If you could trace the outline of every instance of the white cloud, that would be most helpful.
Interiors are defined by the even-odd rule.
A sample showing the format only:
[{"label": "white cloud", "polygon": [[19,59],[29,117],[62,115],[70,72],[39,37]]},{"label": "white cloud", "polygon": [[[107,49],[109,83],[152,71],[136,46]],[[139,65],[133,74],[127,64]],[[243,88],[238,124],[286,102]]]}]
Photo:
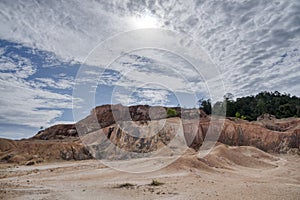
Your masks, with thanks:
[{"label": "white cloud", "polygon": [[121,21],[116,18],[115,13],[106,12],[101,5],[95,1],[91,1],[84,3],[78,0],[70,2],[66,1],[44,2],[29,1],[25,2],[20,0],[12,2],[12,1],[0,1],[1,10],[0,15],[1,30],[0,35],[1,38],[8,40],[16,41],[32,47],[48,51],[53,52],[65,59],[73,59],[83,61],[89,52],[100,42],[107,37],[111,36],[111,33],[116,33],[125,27],[129,27],[127,21]]},{"label": "white cloud", "polygon": [[[33,63],[29,58],[22,56],[23,53],[11,51],[5,49],[0,56],[0,93],[2,97],[0,101],[0,124],[8,124],[36,128],[42,126],[46,127],[53,123],[54,121],[62,115],[64,109],[71,109],[71,96],[66,94],[59,94],[53,90],[57,88],[62,89],[67,89],[71,87],[71,81],[66,77],[60,79],[56,82],[49,78],[32,78],[32,76],[36,74],[38,70],[36,66],[37,63]],[[48,89],[44,89],[41,85],[42,82]],[[18,47],[15,44],[14,48]]]},{"label": "white cloud", "polygon": [[128,91],[124,88],[116,93],[112,95],[112,104],[116,104],[120,103],[124,105],[139,105],[137,104],[146,105],[167,105],[169,102],[168,96],[170,95],[170,92],[167,90],[148,88],[143,87],[145,88],[133,88],[131,92],[130,88],[126,88],[130,90]]},{"label": "white cloud", "polygon": [[144,0],[146,1],[116,0],[107,1],[102,0],[86,2],[76,1],[43,2],[1,1],[1,26],[0,37],[6,39],[17,41],[42,49],[51,51],[64,58],[72,58],[81,61],[87,56],[88,52],[103,40],[117,33],[137,28],[132,24],[132,18],[139,17],[145,13],[151,13],[151,17],[157,18],[157,22],[164,27],[191,34],[210,56],[212,60],[219,68],[223,74],[227,89],[238,96],[255,93],[261,90],[267,90],[267,87],[252,87],[251,82],[260,81],[260,85],[264,86],[265,82],[282,83],[273,87],[279,90],[285,90],[293,94],[300,95],[296,87],[289,87],[290,78],[289,73],[294,70],[300,72],[299,56],[294,60],[292,65],[280,67],[280,74],[273,70],[273,65],[285,52],[292,51],[300,46],[300,18],[299,14],[300,4],[299,0],[283,1],[262,1],[258,0],[248,1],[212,1],[208,0],[162,1]]},{"label": "white cloud", "polygon": [[4,80],[1,73],[0,86],[0,93],[3,95],[1,99],[0,110],[0,123],[11,124],[16,124],[29,126],[34,127],[46,126],[50,124],[56,118],[61,116],[63,109],[71,108],[71,96],[56,93],[32,87],[23,80],[14,79]]},{"label": "white cloud", "polygon": [[[193,66],[179,56],[163,50],[144,49],[123,56],[118,59],[107,68],[101,76],[100,72],[104,70],[104,68],[92,67],[86,67],[86,71],[79,72],[84,75],[79,79],[76,80],[83,85],[88,84],[93,88],[97,85],[97,81],[99,78],[99,84],[105,85],[114,86],[113,96],[112,98],[121,103],[127,105],[142,103],[147,103],[151,105],[161,105],[169,101],[168,97],[165,92],[172,93],[174,94],[179,92],[191,94],[202,93],[208,93],[205,83],[205,81]],[[139,91],[138,95],[132,96],[135,91]],[[95,93],[95,90],[90,91]],[[143,94],[144,98],[140,95]]]},{"label": "white cloud", "polygon": [[2,51],[2,53],[0,59],[0,70],[3,72],[8,72],[15,75],[14,76],[14,77],[21,78],[27,78],[32,75],[36,72],[36,69],[32,64],[29,58],[22,57],[17,54],[10,54],[9,56],[5,56],[2,54],[6,51]]},{"label": "white cloud", "polygon": [[34,84],[39,85],[39,87],[44,87],[42,88],[49,87],[57,89],[70,89],[72,88],[74,84],[74,80],[66,77],[63,77],[63,79],[55,80],[51,78],[36,78]]},{"label": "white cloud", "polygon": [[[294,94],[300,96],[299,90],[300,56],[300,1],[296,0],[282,1],[284,0],[270,1],[253,0],[249,1],[226,0],[222,1],[200,0],[186,0],[182,1],[174,0],[147,0],[143,1],[125,0],[104,0],[83,2],[78,0],[72,1],[17,1],[2,0],[0,4],[0,39],[18,42],[21,49],[24,44],[37,49],[50,51],[54,53],[46,55],[47,65],[40,64],[44,67],[52,67],[49,63],[56,65],[61,61],[56,56],[68,60],[83,61],[90,51],[102,41],[116,34],[137,28],[135,23],[146,13],[151,13],[151,18],[156,18],[155,25],[186,33],[192,36],[199,45],[204,49],[221,72],[228,92],[234,93],[235,97],[257,93],[262,90],[277,90]],[[48,91],[47,86],[56,89],[70,89],[72,85],[72,80],[63,75],[57,80],[52,77],[43,77],[32,82],[25,80],[37,72],[37,67],[32,64],[30,59],[13,54],[0,59],[1,80],[0,91],[4,97],[1,104],[1,116],[5,114],[3,121],[13,122],[13,117],[20,123],[32,126],[48,122],[61,115],[61,108],[70,107],[70,96]],[[173,92],[184,91],[190,94],[202,90],[206,90],[203,78],[184,62],[175,56],[155,52],[141,52],[135,53],[141,57],[122,57],[111,67],[115,74],[107,73],[101,83],[118,86],[125,89],[151,82],[161,83]],[[160,103],[166,96],[161,87],[151,85],[156,91],[139,93]],[[99,78],[97,73],[92,73],[85,76],[85,82],[95,83]],[[14,107],[20,110],[20,115],[15,117],[13,111]],[[45,110],[36,109],[44,106]],[[1,48],[2,55],[6,50]]]}]

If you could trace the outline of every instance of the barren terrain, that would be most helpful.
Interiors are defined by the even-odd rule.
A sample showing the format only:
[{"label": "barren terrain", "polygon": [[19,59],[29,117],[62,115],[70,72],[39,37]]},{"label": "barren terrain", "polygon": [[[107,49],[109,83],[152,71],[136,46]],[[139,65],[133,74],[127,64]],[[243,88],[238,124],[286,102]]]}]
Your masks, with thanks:
[{"label": "barren terrain", "polygon": [[[0,175],[0,199],[102,199],[177,199],[265,199],[289,199],[294,200],[300,198],[300,157],[297,155],[277,154],[271,155],[264,152],[253,147],[229,147],[220,143],[206,158],[198,158],[197,153],[192,150],[188,150],[181,158],[167,167],[154,172],[137,174],[117,171],[105,166],[99,161],[95,160],[73,161],[69,161],[49,163],[45,163],[29,166],[21,166],[10,164],[1,164]],[[147,161],[144,159],[135,159],[130,162],[130,167],[138,166],[136,164]],[[156,184],[151,184],[153,180]]]}]

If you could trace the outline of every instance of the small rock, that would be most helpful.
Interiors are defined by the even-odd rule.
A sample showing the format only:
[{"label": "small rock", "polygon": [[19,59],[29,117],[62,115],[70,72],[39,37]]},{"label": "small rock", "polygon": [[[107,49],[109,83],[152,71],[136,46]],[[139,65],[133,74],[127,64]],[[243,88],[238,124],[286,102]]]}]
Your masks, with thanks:
[{"label": "small rock", "polygon": [[24,165],[29,166],[34,165],[36,163],[33,161],[29,161]]}]

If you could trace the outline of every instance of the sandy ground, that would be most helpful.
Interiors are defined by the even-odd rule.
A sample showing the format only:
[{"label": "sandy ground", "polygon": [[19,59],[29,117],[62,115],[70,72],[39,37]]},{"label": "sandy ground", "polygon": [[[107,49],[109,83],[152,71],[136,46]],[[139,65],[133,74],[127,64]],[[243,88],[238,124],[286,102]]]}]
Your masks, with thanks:
[{"label": "sandy ground", "polygon": [[[138,174],[127,173],[114,170],[103,165],[98,161],[94,160],[65,162],[42,164],[31,166],[16,166],[4,164],[0,165],[0,199],[71,199],[99,199],[103,200],[120,199],[180,199],[184,200],[188,199],[192,200],[205,199],[239,199],[248,200],[252,199],[277,200],[275,199],[295,200],[300,199],[300,156],[294,155],[282,155],[270,156],[262,154],[257,157],[257,153],[250,152],[254,149],[243,148],[242,154],[246,156],[236,159],[233,157],[225,160],[226,156],[222,157],[217,153],[227,151],[223,149],[214,152],[206,158],[199,160],[192,152],[184,156],[171,165],[158,171],[148,173]],[[165,184],[157,186],[150,185],[153,179]],[[249,157],[249,166],[237,163],[240,159],[244,164]],[[129,182],[133,186],[123,187],[119,186]],[[143,160],[137,160],[133,162],[140,162]]]}]

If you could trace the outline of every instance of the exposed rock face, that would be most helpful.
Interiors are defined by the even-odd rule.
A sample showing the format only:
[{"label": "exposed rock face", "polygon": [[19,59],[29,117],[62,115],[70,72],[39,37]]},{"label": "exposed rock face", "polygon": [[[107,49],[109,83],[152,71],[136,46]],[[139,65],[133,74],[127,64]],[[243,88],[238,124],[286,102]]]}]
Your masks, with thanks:
[{"label": "exposed rock face", "polygon": [[92,154],[99,159],[108,159],[125,158],[123,159],[132,158],[145,157],[153,152],[158,153],[156,151],[164,148],[160,155],[162,154],[169,155],[176,153],[180,153],[178,147],[186,148],[185,142],[182,137],[176,137],[176,134],[182,133],[182,129],[180,126],[180,118],[171,118],[166,120],[157,120],[141,124],[141,122],[134,122],[130,121],[126,123],[127,125],[114,124],[97,131],[92,132],[82,137],[83,143],[90,147]]},{"label": "exposed rock face", "polygon": [[79,141],[68,141],[46,140],[48,141],[42,140],[33,140],[31,139],[15,141],[6,139],[0,139],[0,162],[14,163],[25,164],[33,164],[46,161],[69,160],[78,160],[91,159],[92,157],[91,155],[84,145]]},{"label": "exposed rock face", "polygon": [[[145,106],[125,107],[118,105],[112,108],[108,105],[102,107],[98,107],[92,111],[98,118],[94,117],[94,123],[85,119],[79,122],[80,131],[83,135],[87,135],[100,129],[110,140],[113,144],[127,151],[140,152],[145,152],[154,151],[162,144],[168,144],[169,138],[161,137],[161,132],[157,131],[157,137],[147,137],[143,139],[132,137],[134,130],[126,130],[115,125],[122,121],[131,120],[142,124],[150,121],[151,107]],[[277,120],[274,124],[281,127],[279,131],[269,130],[263,122],[251,122],[230,118],[226,119],[218,141],[233,146],[253,146],[265,151],[272,152],[286,152],[290,149],[299,149],[300,138],[299,131],[300,119],[286,120]],[[216,120],[212,121],[203,113],[196,110],[177,110],[183,120],[177,121],[182,124],[185,139],[188,146],[197,150],[200,148],[207,133],[209,126],[220,122]],[[164,120],[160,116],[164,114],[162,110],[167,108],[157,107],[155,111],[159,114],[151,118],[152,122]],[[274,117],[266,115],[259,120],[266,120],[274,122]],[[161,131],[167,132],[171,132],[166,128]],[[119,116],[114,119],[113,114]],[[105,127],[101,129],[102,125]],[[105,124],[107,121],[110,123]],[[161,113],[159,113],[160,108]]]},{"label": "exposed rock face", "polygon": [[[116,123],[116,122],[129,121],[140,121],[144,122],[148,121],[164,119],[169,117],[167,114],[167,107],[156,106],[152,107],[145,105],[132,106],[128,107],[119,104],[115,105],[107,105],[99,106],[95,108],[91,111],[91,114],[84,119],[80,121],[75,125],[79,133],[83,133],[86,134],[106,127]],[[180,117],[183,119],[197,119],[202,118],[207,116],[202,110],[194,109],[185,109],[177,107],[173,107],[172,109],[176,110],[177,114],[175,117]]]},{"label": "exposed rock face", "polygon": [[[291,149],[295,148],[300,150],[300,128],[296,128],[294,127],[280,132],[267,129],[261,124],[255,122],[251,122],[240,120],[226,119],[218,141],[225,144],[233,146],[253,146],[258,148],[267,152],[277,152],[284,153]],[[189,121],[183,124],[184,128],[184,132],[187,142],[189,146],[195,149],[199,149],[202,144],[207,132],[209,125],[218,122],[212,121],[205,119],[199,121],[201,122],[193,121]],[[190,136],[194,132],[196,132],[196,136],[194,138]],[[300,125],[300,121],[298,120],[297,124]]]},{"label": "exposed rock face", "polygon": [[235,122],[226,120],[225,126],[219,139],[219,141],[225,144],[237,146],[253,146],[265,151],[270,152],[278,152],[283,153],[287,152],[290,148],[295,148],[300,149],[300,134],[299,129],[292,129],[282,132],[274,131],[267,129],[261,125],[244,121],[242,122]]},{"label": "exposed rock face", "polygon": [[272,120],[276,119],[277,118],[273,115],[266,113],[262,115],[258,117],[257,116],[257,121]]},{"label": "exposed rock face", "polygon": [[65,139],[65,138],[69,140],[73,137],[73,138],[77,138],[78,136],[77,130],[76,129],[75,124],[59,124],[50,127],[44,130],[39,131],[33,138],[34,139],[47,140],[60,139]]},{"label": "exposed rock face", "polygon": [[[226,119],[218,141],[225,144],[233,146],[253,146],[265,151],[270,152],[285,153],[289,151],[289,149],[299,149],[300,145],[300,129],[290,130],[291,131],[280,132],[269,130],[258,124],[245,121],[233,121]],[[156,135],[151,137],[142,138],[133,137],[130,131],[125,131],[121,128],[115,125],[112,125],[101,130],[109,139],[113,144],[127,151],[140,152],[145,152],[154,151],[158,148],[168,144],[174,136],[174,132],[177,128],[172,128],[165,126],[162,130],[158,131]],[[185,143],[190,147],[198,151],[204,139],[207,135],[207,132],[210,125],[219,122],[209,121],[209,119],[203,119],[199,120],[184,120],[182,121]],[[173,118],[179,120],[175,123],[179,124],[180,118]]]},{"label": "exposed rock face", "polygon": [[[166,113],[167,108],[163,107],[137,106],[126,107],[121,105],[105,105],[94,108],[89,116],[75,124],[61,125],[56,125],[41,131],[31,139],[16,141],[0,139],[0,161],[5,162],[26,162],[31,161],[38,162],[38,159],[43,160],[68,160],[72,159],[77,160],[88,159],[93,157],[100,158],[113,158],[117,156],[123,158],[135,157],[156,151],[169,144],[169,147],[162,153],[169,155],[180,152],[179,146],[188,146],[198,151],[206,136],[211,137],[207,133],[209,128],[221,122],[221,120],[212,120],[201,111],[194,109],[189,109],[171,108],[176,110],[177,115],[169,119]],[[278,120],[271,116],[266,115],[259,118],[258,122],[250,122],[242,120],[230,118],[226,119],[218,141],[225,144],[233,146],[253,146],[268,152],[290,152],[299,151],[300,147],[300,119],[296,118]],[[183,140],[178,139],[177,135],[181,133]],[[216,129],[212,129],[212,133],[216,132]]]},{"label": "exposed rock face", "polygon": [[300,119],[298,118],[294,118],[278,119],[277,120],[275,116],[268,114],[264,114],[257,118],[258,123],[262,125],[266,128],[271,130],[283,132],[290,130],[293,130],[300,129]]}]

